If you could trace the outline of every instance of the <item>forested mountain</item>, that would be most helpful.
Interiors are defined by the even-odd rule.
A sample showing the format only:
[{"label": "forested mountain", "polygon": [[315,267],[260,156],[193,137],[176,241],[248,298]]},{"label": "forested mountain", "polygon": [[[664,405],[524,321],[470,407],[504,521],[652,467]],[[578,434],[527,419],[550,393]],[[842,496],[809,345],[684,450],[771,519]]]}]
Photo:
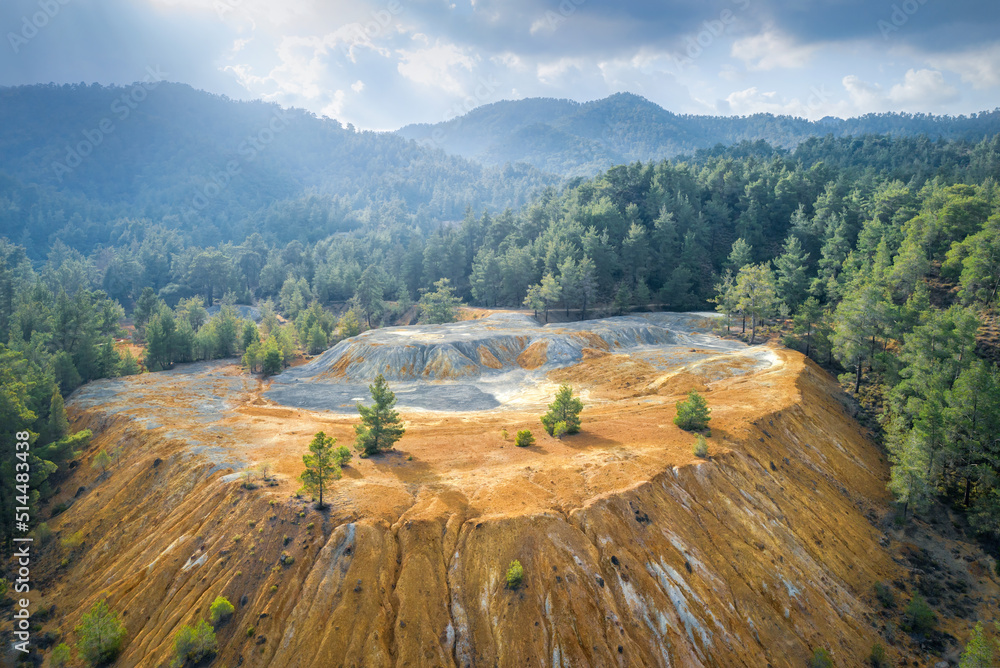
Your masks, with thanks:
[{"label": "forested mountain", "polygon": [[[489,191],[490,173],[464,160],[427,152],[400,138],[352,132],[295,112],[283,136],[240,164],[245,171],[190,220],[182,215],[203,175],[240,159],[239,142],[266,125],[275,108],[207,97],[182,91],[215,112],[171,102],[165,117],[124,119],[60,185],[49,169],[76,134],[56,129],[52,140],[26,104],[1,107],[10,120],[2,132],[9,176],[3,184],[0,241],[0,411],[4,448],[0,461],[13,463],[13,424],[29,424],[43,446],[32,470],[63,474],[79,443],[65,431],[62,398],[88,380],[163,368],[191,360],[241,356],[247,369],[275,373],[301,350],[315,353],[367,326],[378,327],[419,300],[424,309],[457,303],[565,310],[567,317],[619,313],[631,308],[718,309],[753,342],[764,322],[795,322],[786,342],[843,375],[844,384],[876,414],[892,466],[891,484],[903,517],[941,500],[967,512],[972,529],[996,550],[1000,540],[1000,451],[993,435],[1000,429],[1000,375],[976,331],[995,312],[1000,274],[1000,136],[973,141],[885,136],[807,138],[792,151],[759,141],[701,150],[684,159],[630,163],[544,190],[522,207],[486,211],[484,201],[516,203],[539,173],[512,170]],[[74,94],[97,95],[83,127],[99,127],[109,89],[87,88]],[[141,361],[118,341],[125,313],[145,350]],[[12,496],[0,497],[0,539],[11,543]],[[484,208],[466,208],[459,221],[435,222],[428,209],[443,215],[472,200]],[[262,325],[241,320],[232,303],[258,305]],[[32,502],[52,494],[52,483],[43,475],[31,480]],[[7,96],[59,94],[59,88],[5,90]],[[144,123],[147,131],[123,142],[131,122]],[[333,200],[331,183],[359,191]],[[331,305],[351,304],[338,323]],[[449,187],[466,188],[448,200]]]},{"label": "forested mountain", "polygon": [[467,206],[498,208],[521,205],[535,188],[559,181],[530,167],[485,168],[464,159],[420,147],[392,133],[360,132],[300,110],[287,110],[262,102],[239,102],[195,90],[185,85],[154,81],[129,87],[89,85],[41,85],[0,89],[0,234],[24,245],[35,258],[57,239],[82,252],[121,240],[121,218],[160,221],[204,245],[243,240],[252,230],[279,241],[312,241],[359,225],[355,211],[383,207],[413,214],[417,222],[429,223],[460,218]]},{"label": "forested mountain", "polygon": [[1000,110],[956,117],[898,113],[872,114],[846,120],[828,117],[814,123],[801,118],[763,114],[741,117],[679,115],[669,112],[641,96],[622,92],[604,99],[583,103],[558,99],[536,98],[481,105],[467,114],[440,124],[411,124],[398,130],[399,135],[490,165],[525,162],[543,170],[569,176],[590,176],[618,164],[668,158],[721,144],[763,140],[776,147],[791,148],[810,137],[830,135],[837,137],[877,134],[911,136],[921,134],[934,138],[949,138],[975,141],[1000,132]]}]

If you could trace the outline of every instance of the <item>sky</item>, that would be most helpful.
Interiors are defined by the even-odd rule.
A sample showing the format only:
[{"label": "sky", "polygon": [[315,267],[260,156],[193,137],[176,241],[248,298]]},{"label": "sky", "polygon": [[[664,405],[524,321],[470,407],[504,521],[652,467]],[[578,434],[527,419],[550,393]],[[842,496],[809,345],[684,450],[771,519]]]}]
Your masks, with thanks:
[{"label": "sky", "polygon": [[551,97],[587,101],[624,91],[638,94],[675,113],[741,115],[763,112],[817,118],[890,111],[967,114],[1000,107],[1000,2],[993,0],[661,0],[634,2],[618,0],[316,0],[5,0],[0,7],[0,86],[46,83],[130,84],[154,73],[166,79],[237,99],[262,99],[307,110],[362,129],[393,130],[412,122],[442,122],[486,103],[529,97]]}]

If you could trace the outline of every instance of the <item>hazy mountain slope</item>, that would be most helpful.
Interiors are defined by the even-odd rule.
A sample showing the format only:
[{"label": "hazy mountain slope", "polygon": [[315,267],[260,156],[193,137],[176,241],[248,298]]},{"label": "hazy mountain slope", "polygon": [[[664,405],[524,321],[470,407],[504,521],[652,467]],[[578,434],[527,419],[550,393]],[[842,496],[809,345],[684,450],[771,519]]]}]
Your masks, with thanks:
[{"label": "hazy mountain slope", "polygon": [[0,235],[18,240],[37,200],[56,201],[64,219],[52,212],[44,213],[36,231],[42,236],[57,232],[76,212],[82,221],[118,217],[179,218],[179,224],[219,226],[224,239],[236,221],[276,202],[312,195],[340,198],[339,206],[352,209],[399,200],[407,210],[438,219],[459,218],[467,206],[500,208],[522,204],[534,188],[559,181],[528,167],[499,171],[416,145],[392,133],[358,132],[301,110],[284,110],[264,102],[239,102],[169,82],[147,87],[60,86],[46,85],[0,88]]},{"label": "hazy mountain slope", "polygon": [[847,120],[830,118],[812,122],[799,118],[767,114],[739,117],[677,115],[642,97],[621,92],[604,99],[584,103],[542,98],[499,102],[474,109],[466,115],[442,123],[408,125],[397,131],[400,135],[486,164],[524,161],[539,168],[571,176],[592,174],[624,162],[661,159],[703,148],[763,139],[779,147],[793,147],[809,137],[828,135],[899,134],[977,140],[1000,131],[1000,112],[996,111],[965,117],[938,117],[922,114],[872,114]]}]

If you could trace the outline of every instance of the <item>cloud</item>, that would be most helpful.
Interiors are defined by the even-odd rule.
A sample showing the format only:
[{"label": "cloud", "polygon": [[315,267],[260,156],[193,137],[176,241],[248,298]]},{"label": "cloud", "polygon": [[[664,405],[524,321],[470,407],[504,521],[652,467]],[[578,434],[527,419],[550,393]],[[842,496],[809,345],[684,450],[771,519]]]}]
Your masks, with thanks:
[{"label": "cloud", "polygon": [[401,49],[397,50],[400,60],[397,66],[399,73],[413,82],[427,86],[439,88],[454,95],[462,95],[464,87],[456,77],[456,70],[463,69],[469,73],[476,68],[477,58],[468,54],[455,44],[436,40],[434,45],[422,49],[410,50]]},{"label": "cloud", "polygon": [[943,74],[939,71],[924,69],[919,70],[909,69],[906,74],[903,83],[892,86],[887,97],[890,102],[905,108],[916,106],[925,108],[929,106],[934,107],[957,100],[959,96],[958,90],[945,82]]},{"label": "cloud", "polygon": [[554,84],[567,75],[572,70],[581,71],[584,65],[584,60],[577,58],[561,58],[551,62],[539,63],[536,68],[537,78],[541,83],[548,84]]},{"label": "cloud", "polygon": [[[877,28],[904,0],[881,3],[861,0],[552,0],[541,5],[535,0],[284,0],[73,0],[18,54],[0,49],[0,85],[57,82],[129,83],[142,77],[147,66],[160,66],[172,79],[236,98],[262,98],[320,113],[334,113],[362,128],[390,128],[417,121],[436,121],[469,103],[492,103],[504,97],[559,96],[588,101],[623,89],[638,93],[674,112],[689,113],[710,111],[848,115],[870,111],[896,110],[965,113],[995,106],[1000,79],[1000,3],[977,0],[908,0],[915,8],[886,40]],[[0,4],[0,25],[17,27],[25,16],[38,11],[38,0],[6,0]],[[687,48],[707,30],[714,40],[684,61]],[[838,92],[837,100],[814,94],[823,82]],[[727,17],[720,32],[708,30]]]},{"label": "cloud", "polygon": [[750,115],[760,113],[769,113],[777,115],[788,115],[812,119],[816,119],[828,115],[830,94],[822,87],[814,87],[804,92],[803,99],[796,97],[787,99],[775,91],[761,91],[756,87],[735,91],[715,105],[719,113],[738,115]]},{"label": "cloud", "polygon": [[1000,44],[993,44],[986,47],[948,54],[938,54],[927,56],[927,61],[934,67],[951,71],[960,75],[961,79],[978,89],[985,89],[1000,86]]},{"label": "cloud", "polygon": [[958,89],[948,83],[940,71],[924,69],[919,70],[911,69],[906,72],[902,82],[895,84],[886,92],[881,85],[866,82],[854,74],[846,76],[842,82],[856,111],[862,113],[890,110],[919,111],[932,111],[961,98]]},{"label": "cloud", "polygon": [[819,48],[819,44],[799,44],[791,37],[769,27],[763,33],[739,39],[733,43],[731,50],[732,57],[743,61],[747,68],[752,71],[776,69],[801,68],[806,66],[813,53]]}]

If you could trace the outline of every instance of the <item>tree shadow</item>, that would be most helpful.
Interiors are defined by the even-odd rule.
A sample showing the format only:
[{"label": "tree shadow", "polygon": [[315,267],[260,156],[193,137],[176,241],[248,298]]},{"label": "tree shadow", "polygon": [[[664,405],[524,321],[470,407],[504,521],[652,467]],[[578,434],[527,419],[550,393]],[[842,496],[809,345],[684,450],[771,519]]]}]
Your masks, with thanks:
[{"label": "tree shadow", "polygon": [[407,451],[393,449],[369,456],[367,460],[380,472],[392,475],[404,482],[411,483],[432,483],[439,479],[439,474],[434,471],[427,462],[417,458]]}]

